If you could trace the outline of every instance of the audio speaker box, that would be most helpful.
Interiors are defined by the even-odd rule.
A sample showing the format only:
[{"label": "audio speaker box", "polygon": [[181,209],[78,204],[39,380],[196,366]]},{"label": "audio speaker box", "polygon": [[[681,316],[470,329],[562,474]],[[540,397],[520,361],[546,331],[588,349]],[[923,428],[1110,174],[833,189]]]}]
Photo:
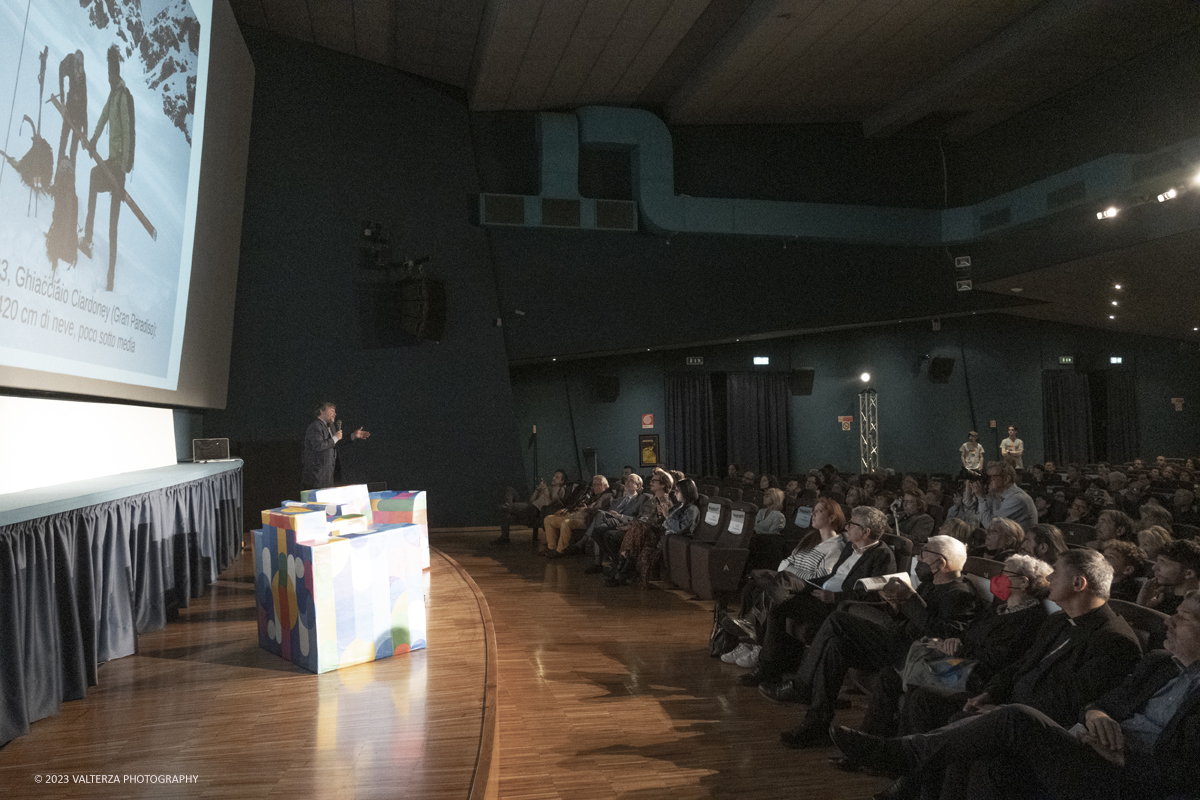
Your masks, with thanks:
[{"label": "audio speaker box", "polygon": [[955,358],[945,357],[935,357],[930,362],[928,375],[931,382],[944,384],[948,382],[953,370],[955,362]]},{"label": "audio speaker box", "polygon": [[615,403],[620,393],[619,376],[595,376],[593,383],[593,393],[596,401],[602,403]]},{"label": "audio speaker box", "polygon": [[794,370],[789,374],[788,381],[791,395],[796,396],[808,396],[812,394],[813,384],[815,374],[815,370],[807,369],[805,370]]}]

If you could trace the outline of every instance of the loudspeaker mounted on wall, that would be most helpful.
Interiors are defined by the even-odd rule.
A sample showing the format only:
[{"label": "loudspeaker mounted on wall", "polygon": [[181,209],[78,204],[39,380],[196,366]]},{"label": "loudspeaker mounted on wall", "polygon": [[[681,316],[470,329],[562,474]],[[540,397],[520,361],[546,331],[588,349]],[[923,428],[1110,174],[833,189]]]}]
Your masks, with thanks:
[{"label": "loudspeaker mounted on wall", "polygon": [[620,391],[619,376],[596,376],[593,380],[593,393],[596,401],[602,403],[615,403],[619,395]]},{"label": "loudspeaker mounted on wall", "polygon": [[930,381],[934,383],[948,383],[954,367],[955,359],[950,357],[936,357],[931,359],[928,372]]},{"label": "loudspeaker mounted on wall", "polygon": [[809,369],[802,370],[793,370],[788,377],[788,382],[791,395],[796,396],[810,396],[812,393],[815,370]]}]

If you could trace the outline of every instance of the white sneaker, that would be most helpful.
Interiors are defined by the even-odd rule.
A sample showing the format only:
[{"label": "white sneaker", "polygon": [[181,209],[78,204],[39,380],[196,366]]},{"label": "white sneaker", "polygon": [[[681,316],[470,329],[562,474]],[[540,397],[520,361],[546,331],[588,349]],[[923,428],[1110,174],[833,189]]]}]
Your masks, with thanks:
[{"label": "white sneaker", "polygon": [[750,650],[750,646],[744,644],[740,644],[729,652],[724,654],[720,657],[723,662],[731,664],[735,663],[741,658],[748,654]]},{"label": "white sneaker", "polygon": [[736,659],[737,666],[745,668],[755,668],[758,664],[761,647],[757,645],[749,648],[746,654]]}]

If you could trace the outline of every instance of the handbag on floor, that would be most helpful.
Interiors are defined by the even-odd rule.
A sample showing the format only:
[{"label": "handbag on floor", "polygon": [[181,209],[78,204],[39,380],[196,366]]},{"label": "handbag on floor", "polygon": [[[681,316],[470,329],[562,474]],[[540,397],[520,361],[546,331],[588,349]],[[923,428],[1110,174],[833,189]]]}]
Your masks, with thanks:
[{"label": "handbag on floor", "polygon": [[738,638],[727,630],[722,623],[727,614],[719,605],[714,605],[713,625],[709,641],[710,657],[717,658],[735,649],[739,643]]}]

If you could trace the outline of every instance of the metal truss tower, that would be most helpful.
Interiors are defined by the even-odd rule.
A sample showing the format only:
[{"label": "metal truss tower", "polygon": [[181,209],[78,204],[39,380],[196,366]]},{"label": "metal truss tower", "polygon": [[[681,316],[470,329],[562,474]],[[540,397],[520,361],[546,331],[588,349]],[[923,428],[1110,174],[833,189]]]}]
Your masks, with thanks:
[{"label": "metal truss tower", "polygon": [[879,455],[878,402],[877,392],[872,387],[859,392],[859,409],[860,431],[859,443],[860,449],[860,465],[862,474],[874,473],[878,471],[880,466]]}]

